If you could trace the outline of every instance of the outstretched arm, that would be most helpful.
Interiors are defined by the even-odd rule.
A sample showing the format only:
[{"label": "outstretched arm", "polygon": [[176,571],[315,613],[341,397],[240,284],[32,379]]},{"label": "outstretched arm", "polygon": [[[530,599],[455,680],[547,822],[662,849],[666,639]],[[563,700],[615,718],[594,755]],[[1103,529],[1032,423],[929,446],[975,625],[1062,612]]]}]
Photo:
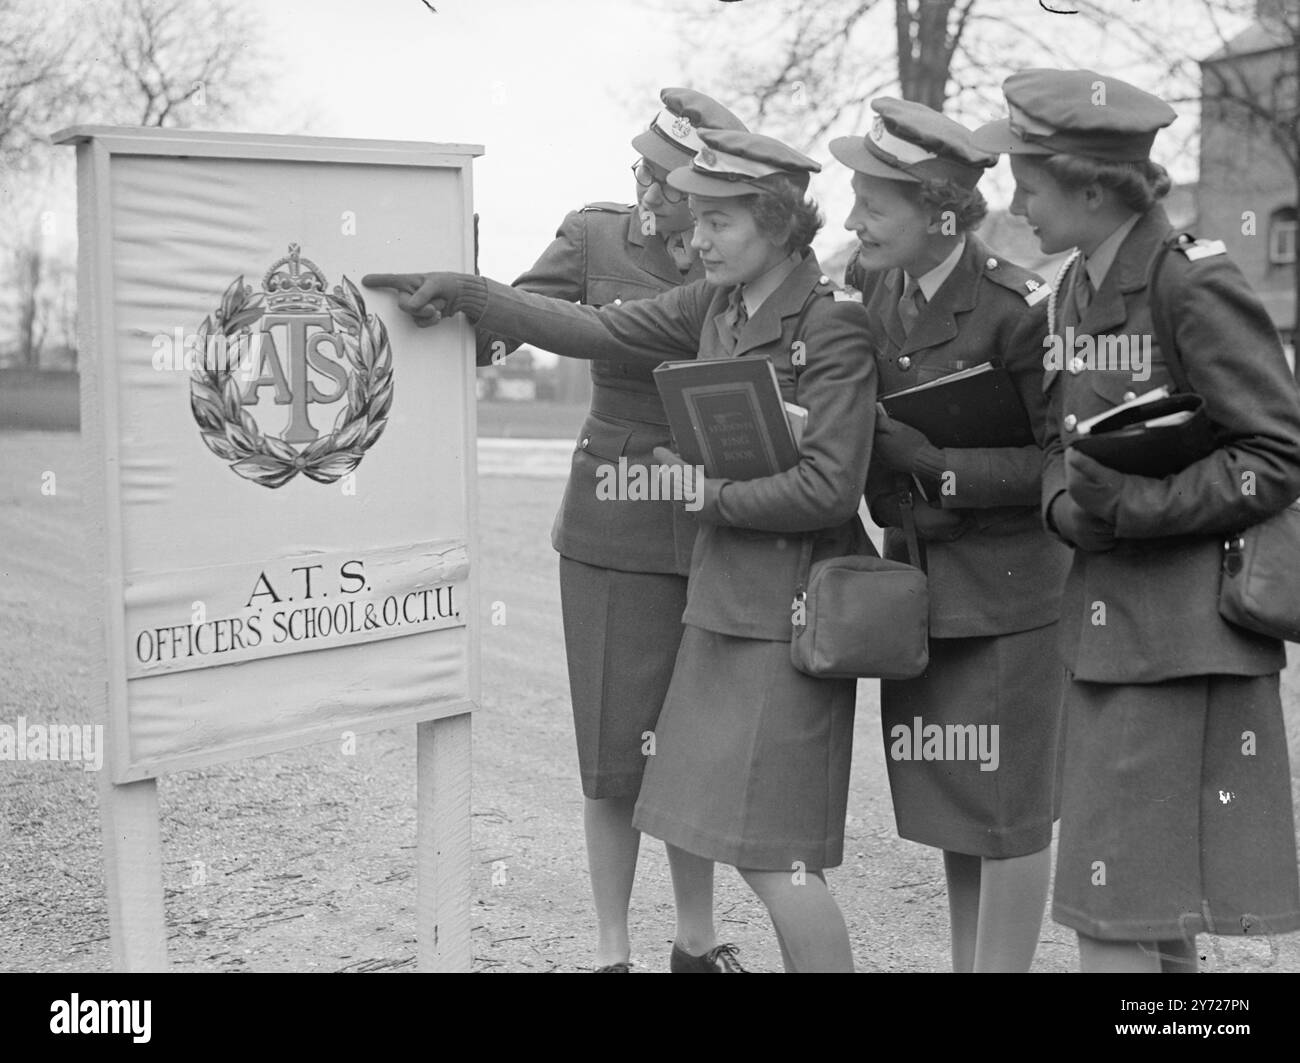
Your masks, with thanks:
[{"label": "outstretched arm", "polygon": [[437,324],[443,316],[462,311],[475,324],[495,334],[530,343],[560,355],[579,359],[656,364],[666,359],[696,357],[700,335],[714,291],[704,281],[673,289],[654,298],[599,309],[525,292],[483,277],[455,273],[375,274],[362,278],[366,287],[386,287],[398,292],[398,306],[412,316],[420,327]]}]

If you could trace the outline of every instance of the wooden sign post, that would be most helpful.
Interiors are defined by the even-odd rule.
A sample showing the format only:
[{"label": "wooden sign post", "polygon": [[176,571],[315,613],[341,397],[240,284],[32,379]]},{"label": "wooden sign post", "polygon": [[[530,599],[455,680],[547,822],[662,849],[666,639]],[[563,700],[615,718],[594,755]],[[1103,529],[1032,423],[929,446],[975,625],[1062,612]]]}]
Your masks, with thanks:
[{"label": "wooden sign post", "polygon": [[90,581],[103,639],[94,686],[101,699],[108,748],[101,795],[113,959],[119,970],[166,969],[157,775],[413,722],[417,727],[419,964],[425,970],[469,969],[470,713],[479,702],[473,337],[467,326],[422,330],[359,286],[359,277],[374,270],[473,269],[471,168],[478,146],[78,127],[54,138],[77,147],[79,211],[79,329]]}]

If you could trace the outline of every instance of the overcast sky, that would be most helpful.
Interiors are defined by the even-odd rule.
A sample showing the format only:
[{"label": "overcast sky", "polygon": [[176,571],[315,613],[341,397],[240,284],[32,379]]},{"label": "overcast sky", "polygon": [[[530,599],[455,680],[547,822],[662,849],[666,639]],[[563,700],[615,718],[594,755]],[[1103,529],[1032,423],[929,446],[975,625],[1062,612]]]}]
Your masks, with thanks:
[{"label": "overcast sky", "polygon": [[[437,15],[421,0],[281,0],[254,5],[264,21],[270,51],[283,60],[278,91],[295,97],[290,113],[310,115],[310,131],[321,135],[480,143],[487,152],[474,166],[475,204],[481,214],[482,272],[508,280],[532,263],[566,212],[591,200],[633,198],[630,140],[658,110],[658,88],[688,82],[727,101],[726,87],[710,83],[710,45],[685,39],[685,24],[655,5],[722,10],[740,39],[752,39],[756,6],[707,0],[433,0]],[[1000,5],[1033,32],[1083,43],[1077,65],[1094,65],[1107,72],[1105,36],[1089,35],[1077,20],[1045,14],[1035,0],[1024,0],[1023,8]],[[811,188],[825,209],[828,224],[817,246],[823,254],[847,240],[841,225],[850,203],[847,171],[830,160],[823,147],[819,154],[827,166]],[[1004,161],[986,183],[990,201],[1004,204],[1011,188]],[[1011,55],[1032,66],[1035,58],[1010,24],[1005,30]],[[255,123],[265,131],[287,132],[274,105]],[[892,3],[879,4],[881,33],[892,35]],[[1188,159],[1174,157],[1175,179],[1189,180]],[[1117,9],[1132,10],[1132,0],[1116,0]],[[1163,0],[1152,0],[1143,10],[1152,12]]]}]

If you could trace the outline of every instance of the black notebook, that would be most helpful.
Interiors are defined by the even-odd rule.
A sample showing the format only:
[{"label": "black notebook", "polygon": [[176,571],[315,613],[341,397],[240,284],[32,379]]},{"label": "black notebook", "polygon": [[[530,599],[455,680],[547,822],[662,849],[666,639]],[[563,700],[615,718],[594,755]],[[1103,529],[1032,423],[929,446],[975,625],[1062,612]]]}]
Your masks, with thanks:
[{"label": "black notebook", "polygon": [[1016,447],[1030,445],[1036,442],[1029,418],[1009,372],[1003,367],[984,363],[881,397],[879,401],[890,416],[922,432],[935,447]]},{"label": "black notebook", "polygon": [[674,438],[677,451],[689,464],[702,465],[708,477],[745,480],[769,476],[791,468],[798,462],[798,450],[770,358],[761,355],[717,360],[665,362],[653,371]]}]

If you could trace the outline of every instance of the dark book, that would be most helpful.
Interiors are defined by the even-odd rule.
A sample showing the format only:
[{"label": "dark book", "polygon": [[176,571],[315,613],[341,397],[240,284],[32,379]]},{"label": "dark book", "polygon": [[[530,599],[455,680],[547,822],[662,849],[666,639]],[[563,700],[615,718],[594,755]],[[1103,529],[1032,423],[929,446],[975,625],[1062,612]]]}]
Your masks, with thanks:
[{"label": "dark book", "polygon": [[934,446],[942,448],[1015,447],[1030,445],[1036,442],[1030,420],[1009,372],[1003,367],[982,363],[977,366],[881,397],[879,401],[890,416],[922,432]]},{"label": "dark book", "polygon": [[1161,388],[1076,425],[1077,438],[1070,443],[1072,447],[1117,472],[1160,479],[1177,473],[1211,452],[1215,445],[1211,428],[1201,397],[1187,393],[1169,395],[1166,388]]},{"label": "dark book", "polygon": [[770,357],[758,356],[715,360],[664,362],[653,371],[674,438],[677,451],[690,465],[702,465],[708,477],[747,480],[773,475],[792,467],[798,462],[798,451]]}]

